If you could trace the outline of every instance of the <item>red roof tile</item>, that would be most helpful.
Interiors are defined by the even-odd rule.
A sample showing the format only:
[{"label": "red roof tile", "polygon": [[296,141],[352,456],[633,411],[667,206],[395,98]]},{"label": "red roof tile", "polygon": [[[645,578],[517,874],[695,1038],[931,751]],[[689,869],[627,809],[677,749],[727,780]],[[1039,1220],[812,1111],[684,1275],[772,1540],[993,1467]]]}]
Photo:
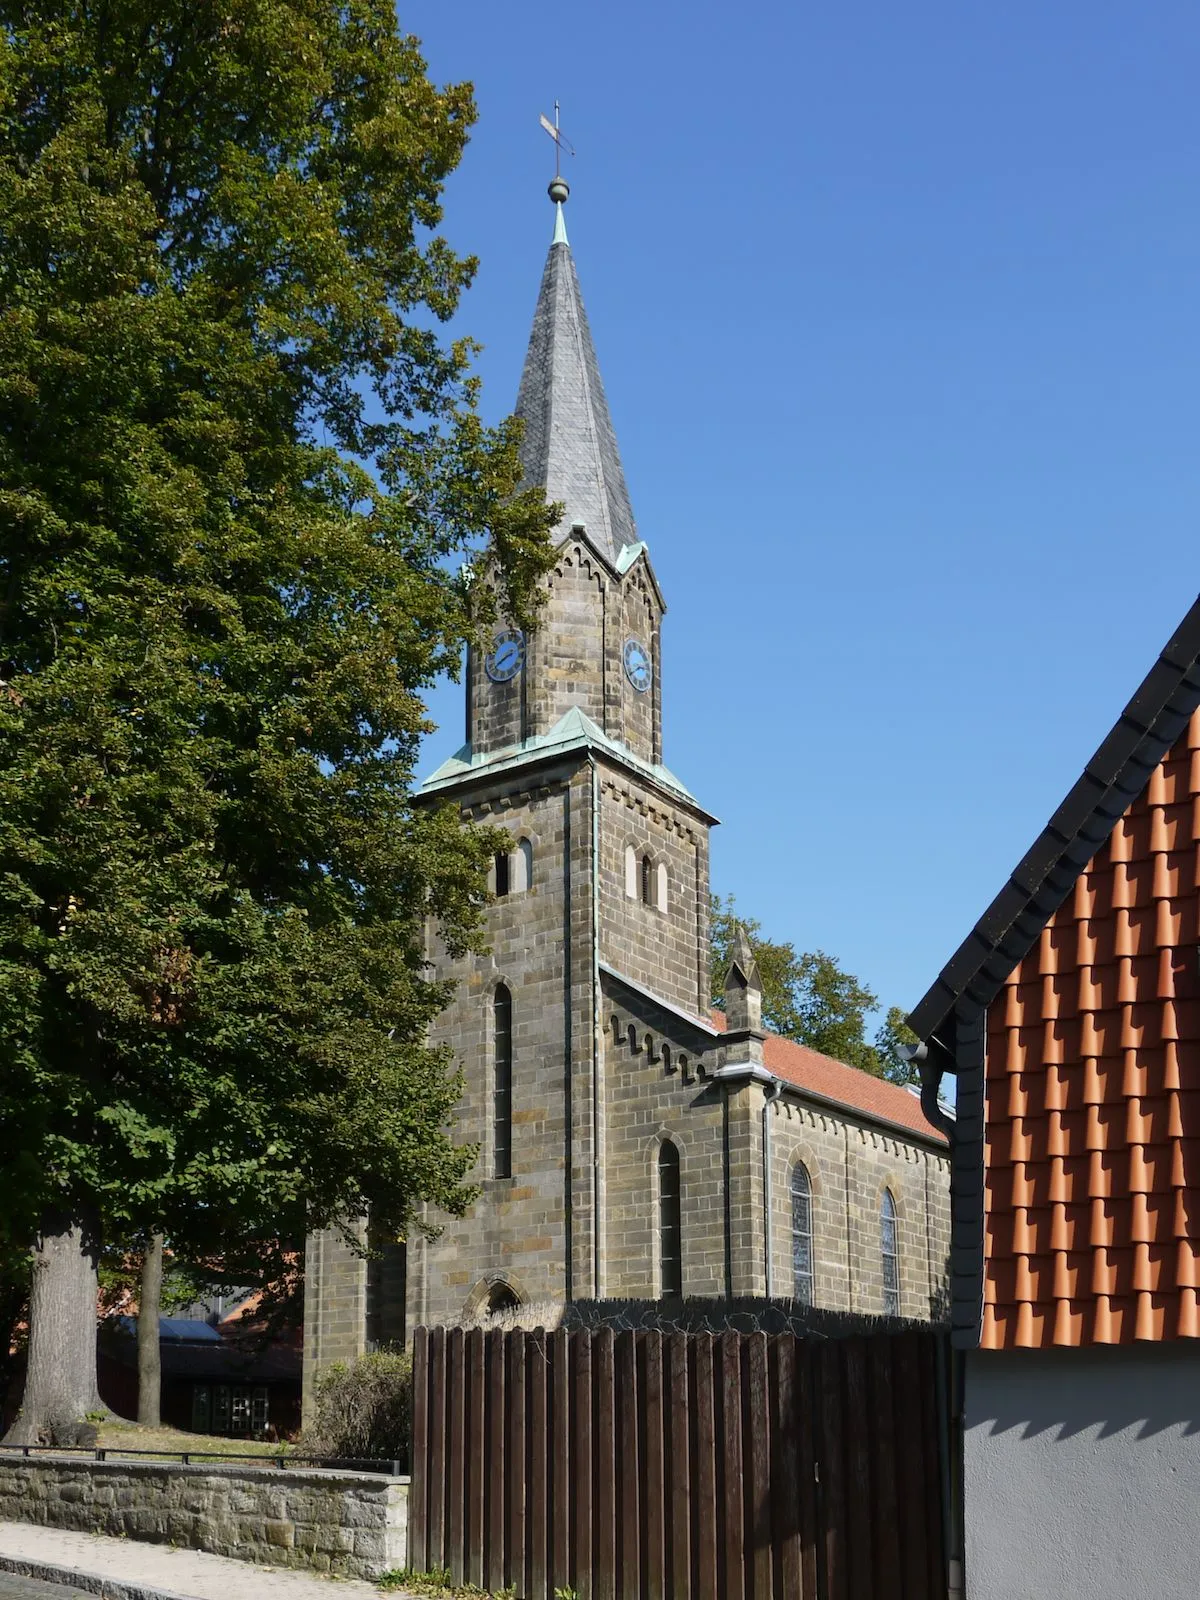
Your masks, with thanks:
[{"label": "red roof tile", "polygon": [[[948,1143],[940,1131],[932,1127],[922,1113],[919,1098],[905,1089],[783,1037],[768,1032],[764,1044],[764,1060],[767,1070],[791,1084],[879,1120],[891,1123],[942,1144]],[[726,1028],[726,1017],[721,1011],[712,1011],[712,1022],[722,1033]]]},{"label": "red roof tile", "polygon": [[1200,715],[1198,711],[1125,814],[989,1010],[985,1097],[985,1239],[983,1348],[1072,1346],[1200,1337],[1200,978],[1195,957],[1200,934]]}]

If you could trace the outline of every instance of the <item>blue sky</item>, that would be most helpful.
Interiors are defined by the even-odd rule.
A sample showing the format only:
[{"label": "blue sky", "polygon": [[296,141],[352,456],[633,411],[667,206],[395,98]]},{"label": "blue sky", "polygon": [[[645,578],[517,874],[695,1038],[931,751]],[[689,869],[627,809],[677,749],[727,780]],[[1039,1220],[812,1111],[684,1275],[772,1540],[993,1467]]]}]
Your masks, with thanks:
[{"label": "blue sky", "polygon": [[[551,225],[552,146],[536,122],[557,96],[574,147],[568,225],[638,518],[670,607],[663,634],[666,761],[723,823],[713,836],[713,881],[773,936],[831,952],[890,1003],[915,1004],[1071,785],[1200,588],[1200,210],[1200,14],[1193,1],[1057,0],[990,6],[946,0],[726,7],[612,0],[586,7],[420,0],[400,10],[402,25],[422,38],[434,78],[475,82],[481,121],[447,196],[446,236],[482,261],[459,324],[482,340],[487,415],[511,410]],[[461,742],[461,689],[437,693],[426,771]]]}]

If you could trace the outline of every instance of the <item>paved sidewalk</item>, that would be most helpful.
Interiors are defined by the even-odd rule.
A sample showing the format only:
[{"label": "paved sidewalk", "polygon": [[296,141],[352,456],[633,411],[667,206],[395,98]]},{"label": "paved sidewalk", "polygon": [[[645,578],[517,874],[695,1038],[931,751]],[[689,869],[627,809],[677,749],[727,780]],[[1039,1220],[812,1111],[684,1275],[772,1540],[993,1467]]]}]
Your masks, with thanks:
[{"label": "paved sidewalk", "polygon": [[[70,1586],[76,1573],[110,1581],[114,1587],[106,1592],[104,1585],[80,1584],[94,1594],[112,1593],[117,1598],[135,1600],[139,1591],[149,1600],[165,1595],[170,1600],[379,1600],[380,1592],[370,1581],[329,1578],[286,1569],[264,1567],[189,1549],[0,1520],[0,1559],[15,1558],[36,1576]],[[406,1600],[401,1591],[390,1591],[396,1600]]]}]

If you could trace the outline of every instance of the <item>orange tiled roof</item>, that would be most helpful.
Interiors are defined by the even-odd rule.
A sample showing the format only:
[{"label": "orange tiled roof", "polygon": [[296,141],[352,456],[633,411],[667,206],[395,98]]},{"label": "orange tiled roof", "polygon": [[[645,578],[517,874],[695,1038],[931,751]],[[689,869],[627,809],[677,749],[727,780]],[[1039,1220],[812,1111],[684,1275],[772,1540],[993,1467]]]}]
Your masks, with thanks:
[{"label": "orange tiled roof", "polygon": [[1099,1344],[1200,1337],[1200,1038],[1200,716],[1198,710],[1062,904],[988,1010],[986,1083],[983,1349]]},{"label": "orange tiled roof", "polygon": [[[944,1145],[947,1141],[940,1131],[932,1127],[922,1113],[919,1099],[905,1089],[852,1067],[784,1037],[768,1032],[764,1045],[764,1061],[768,1070],[791,1084],[880,1120],[892,1123]],[[713,1010],[712,1022],[722,1033],[726,1028],[725,1014]]]}]

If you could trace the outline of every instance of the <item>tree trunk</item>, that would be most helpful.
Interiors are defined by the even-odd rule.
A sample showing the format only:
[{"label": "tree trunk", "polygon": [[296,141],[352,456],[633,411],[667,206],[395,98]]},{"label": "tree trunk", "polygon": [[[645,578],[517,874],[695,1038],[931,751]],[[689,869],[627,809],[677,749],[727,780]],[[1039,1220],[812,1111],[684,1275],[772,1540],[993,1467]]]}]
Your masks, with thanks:
[{"label": "tree trunk", "polygon": [[89,1415],[106,1411],[98,1392],[96,1355],[99,1230],[85,1227],[79,1219],[59,1215],[45,1217],[33,1252],[26,1379],[21,1409],[4,1442],[70,1444],[85,1442]]},{"label": "tree trunk", "polygon": [[159,1336],[164,1238],[160,1232],[150,1238],[143,1258],[137,1328],[138,1368],[138,1423],[153,1428],[160,1427],[161,1368]]}]

